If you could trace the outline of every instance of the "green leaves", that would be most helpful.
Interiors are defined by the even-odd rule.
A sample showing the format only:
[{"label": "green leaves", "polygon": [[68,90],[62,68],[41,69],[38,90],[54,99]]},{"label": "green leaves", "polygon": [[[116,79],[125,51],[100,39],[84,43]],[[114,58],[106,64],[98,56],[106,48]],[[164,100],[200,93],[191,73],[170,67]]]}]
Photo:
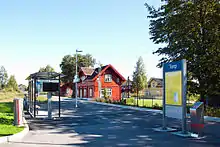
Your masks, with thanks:
[{"label": "green leaves", "polygon": [[[65,82],[72,82],[73,80],[74,74],[75,76],[76,66],[76,55],[72,56],[71,55],[67,55],[65,56],[64,56],[60,65],[61,69],[63,74],[67,76],[63,78],[64,83]],[[77,55],[78,63],[78,68],[77,70],[78,72],[81,67],[90,67],[88,66],[94,67],[94,66],[96,62],[96,60],[92,57],[93,56],[89,54],[83,55],[79,54]]]},{"label": "green leaves", "polygon": [[47,67],[43,67],[39,69],[39,72],[55,72],[54,68],[49,65],[45,66]]},{"label": "green leaves", "polygon": [[191,93],[195,92],[202,93],[208,95],[212,95],[220,92],[220,65],[220,20],[220,7],[219,0],[199,0],[195,1],[191,0],[186,1],[178,0],[170,0],[165,2],[160,8],[156,9],[145,4],[149,12],[150,26],[150,33],[152,37],[150,39],[156,44],[162,44],[164,47],[157,48],[157,50],[153,52],[159,56],[163,56],[158,64],[159,68],[164,62],[177,61],[175,60],[187,59],[187,69],[191,76],[190,80],[198,81],[196,83],[189,80],[189,89]]},{"label": "green leaves", "polygon": [[14,91],[19,91],[18,88],[18,84],[17,83],[14,75],[12,75],[12,77],[11,75],[9,79],[6,87],[8,88],[6,89],[12,89]]},{"label": "green leaves", "polygon": [[7,72],[4,67],[5,66],[1,66],[0,69],[0,89],[1,91],[4,87],[5,89],[5,87],[7,83],[8,76]]},{"label": "green leaves", "polygon": [[136,64],[135,69],[133,73],[133,81],[132,85],[133,87],[136,91],[140,91],[144,89],[145,87],[146,89],[147,83],[147,79],[146,74],[145,67],[142,57],[139,57],[139,58]]}]

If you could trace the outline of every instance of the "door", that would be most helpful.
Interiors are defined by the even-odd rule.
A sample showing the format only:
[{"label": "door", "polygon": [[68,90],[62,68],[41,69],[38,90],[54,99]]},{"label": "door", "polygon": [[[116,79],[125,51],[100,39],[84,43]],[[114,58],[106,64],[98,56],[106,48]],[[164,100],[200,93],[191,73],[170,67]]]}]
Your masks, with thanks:
[{"label": "door", "polygon": [[86,98],[87,98],[87,90],[88,89],[84,88],[84,93],[83,97]]},{"label": "door", "polygon": [[82,98],[82,89],[80,89],[80,98]]}]

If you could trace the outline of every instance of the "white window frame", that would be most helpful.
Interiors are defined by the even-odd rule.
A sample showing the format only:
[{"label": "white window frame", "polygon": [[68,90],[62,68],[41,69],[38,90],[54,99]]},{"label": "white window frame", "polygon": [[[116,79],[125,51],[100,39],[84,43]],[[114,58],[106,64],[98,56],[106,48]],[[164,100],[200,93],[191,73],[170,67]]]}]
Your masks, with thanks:
[{"label": "white window frame", "polygon": [[112,75],[110,74],[105,74],[105,82],[112,82]]},{"label": "white window frame", "polygon": [[154,82],[152,84],[152,88],[155,88],[157,84]]},{"label": "white window frame", "polygon": [[[112,97],[112,88],[105,88],[107,93],[107,96]],[[101,89],[101,98],[104,98],[104,89]]]},{"label": "white window frame", "polygon": [[92,97],[93,95],[93,88],[89,88],[89,96]]},{"label": "white window frame", "polygon": [[80,96],[78,97],[82,98],[82,94],[83,90],[84,89],[80,88]]},{"label": "white window frame", "polygon": [[84,88],[83,91],[83,95],[85,99],[86,97],[84,96],[87,96],[87,88]]}]

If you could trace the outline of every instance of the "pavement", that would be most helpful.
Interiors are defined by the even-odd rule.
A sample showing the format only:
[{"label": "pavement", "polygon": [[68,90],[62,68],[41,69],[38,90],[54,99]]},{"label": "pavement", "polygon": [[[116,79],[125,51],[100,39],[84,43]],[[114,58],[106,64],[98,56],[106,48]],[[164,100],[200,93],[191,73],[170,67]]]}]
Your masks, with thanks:
[{"label": "pavement", "polygon": [[[155,147],[165,147],[169,146],[188,147],[216,147],[220,146],[220,123],[214,122],[206,122],[204,133],[205,137],[201,139],[180,137],[167,132],[157,132],[152,129],[157,128],[161,126],[162,121],[162,117],[160,113],[152,112],[146,112],[110,106],[105,106],[84,101],[85,102],[79,102],[79,107],[75,109],[75,101],[71,99],[66,99],[62,98],[61,109],[62,114],[60,119],[50,120],[45,119],[46,117],[46,106],[42,106],[37,119],[32,119],[26,115],[27,122],[28,121],[30,130],[26,137],[24,137],[21,141],[5,143],[6,144],[0,144],[1,147],[36,147],[34,146],[43,147],[64,147],[77,146],[100,147],[128,146]],[[180,130],[181,125],[178,119],[168,119],[169,126]],[[58,102],[54,101],[52,105],[53,109],[53,114],[56,118],[58,116],[57,112]]]}]

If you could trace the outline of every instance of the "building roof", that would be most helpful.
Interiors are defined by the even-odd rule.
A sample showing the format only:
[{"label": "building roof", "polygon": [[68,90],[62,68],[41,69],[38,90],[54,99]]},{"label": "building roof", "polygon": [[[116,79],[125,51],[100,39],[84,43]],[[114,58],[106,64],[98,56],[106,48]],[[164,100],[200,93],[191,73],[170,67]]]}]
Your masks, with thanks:
[{"label": "building roof", "polygon": [[[123,85],[121,86],[127,86],[128,84],[128,80],[127,80],[121,84]],[[129,85],[132,86],[132,82],[133,81],[129,80]]]},{"label": "building roof", "polygon": [[[115,73],[119,75],[123,82],[124,80],[125,82],[125,78],[113,67],[110,63],[109,65],[101,66],[101,70],[100,67],[93,69],[93,71],[92,75],[90,72],[92,71],[91,68],[90,68],[88,72],[91,74],[87,74],[87,79],[92,80],[96,80],[98,77],[100,75],[104,72],[109,68],[112,68]],[[87,70],[88,70],[88,67],[84,68]],[[83,69],[82,71],[84,72]]]},{"label": "building roof", "polygon": [[25,79],[28,80],[34,79],[45,80],[49,80],[54,79],[60,76],[61,78],[64,77],[65,77],[65,75],[60,73],[54,72],[35,72],[37,73],[30,74],[30,76]]},{"label": "building roof", "polygon": [[100,67],[94,69],[94,70],[91,76],[88,76],[87,79],[91,79],[91,80],[95,78],[99,73],[100,72],[104,70],[108,65],[103,66],[101,67],[101,71],[99,71],[100,69]]},{"label": "building roof", "polygon": [[150,84],[153,80],[157,82],[159,86],[160,85],[163,86],[163,79],[161,78],[156,78],[152,77],[154,78],[150,78],[149,82],[148,80],[148,85],[150,85]]},{"label": "building roof", "polygon": [[89,67],[81,67],[81,69],[84,74],[84,75],[91,76],[93,74],[94,70],[93,68]]}]

